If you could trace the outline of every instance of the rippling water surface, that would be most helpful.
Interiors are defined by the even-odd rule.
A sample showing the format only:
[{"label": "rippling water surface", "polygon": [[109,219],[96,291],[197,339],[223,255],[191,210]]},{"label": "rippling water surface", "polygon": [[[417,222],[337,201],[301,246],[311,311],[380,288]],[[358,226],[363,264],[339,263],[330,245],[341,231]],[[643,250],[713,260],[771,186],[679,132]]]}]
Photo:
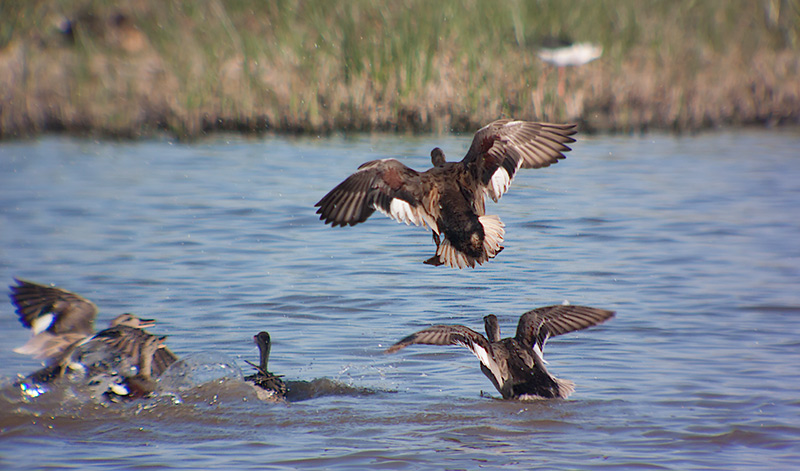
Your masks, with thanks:
[{"label": "rippling water surface", "polygon": [[[7,285],[16,277],[57,285],[93,300],[100,308],[98,327],[124,311],[158,319],[154,332],[166,335],[174,353],[201,363],[226,365],[228,373],[181,386],[164,384],[157,397],[124,404],[103,404],[69,388],[26,399],[12,382],[41,364],[11,351],[29,338],[7,301],[0,305],[0,468],[295,468],[456,469],[460,468],[563,469],[761,469],[800,467],[800,135],[796,130],[729,132],[694,136],[592,137],[581,135],[567,159],[547,169],[521,171],[508,194],[486,209],[506,222],[506,249],[483,267],[461,271],[421,264],[435,250],[428,232],[399,224],[378,214],[358,227],[332,229],[318,221],[312,204],[365,161],[390,155],[417,169],[429,168],[428,151],[439,144],[453,160],[462,156],[472,136],[429,137],[383,136],[249,140],[236,137],[186,145],[167,142],[115,143],[56,138],[0,145],[0,283]],[[386,356],[381,350],[405,335],[434,323],[459,323],[482,331],[482,316],[497,313],[505,335],[512,335],[519,315],[531,308],[566,301],[617,310],[617,317],[602,326],[550,340],[547,349],[551,372],[578,384],[568,401],[503,402],[466,348],[417,346]],[[263,402],[240,378],[257,355],[251,336],[267,329],[274,339],[270,367],[303,391],[291,404]]]}]

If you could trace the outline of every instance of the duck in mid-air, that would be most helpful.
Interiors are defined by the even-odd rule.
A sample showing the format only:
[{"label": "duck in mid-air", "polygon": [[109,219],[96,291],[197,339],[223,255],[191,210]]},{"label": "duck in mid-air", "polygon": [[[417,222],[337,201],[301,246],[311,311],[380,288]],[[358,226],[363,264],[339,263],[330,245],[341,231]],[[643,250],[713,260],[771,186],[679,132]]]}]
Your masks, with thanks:
[{"label": "duck in mid-air", "polygon": [[321,220],[334,226],[354,225],[363,222],[376,210],[402,223],[428,226],[432,231],[437,253],[424,262],[433,265],[445,265],[456,268],[473,267],[495,257],[503,248],[504,225],[496,215],[485,215],[485,194],[496,201],[505,193],[520,168],[542,168],[558,162],[570,148],[566,144],[572,143],[576,128],[574,124],[554,124],[502,119],[488,124],[476,132],[466,156],[459,162],[447,162],[443,151],[437,147],[431,151],[432,168],[420,173],[393,159],[374,160],[361,165],[357,171],[333,189],[316,204]]}]

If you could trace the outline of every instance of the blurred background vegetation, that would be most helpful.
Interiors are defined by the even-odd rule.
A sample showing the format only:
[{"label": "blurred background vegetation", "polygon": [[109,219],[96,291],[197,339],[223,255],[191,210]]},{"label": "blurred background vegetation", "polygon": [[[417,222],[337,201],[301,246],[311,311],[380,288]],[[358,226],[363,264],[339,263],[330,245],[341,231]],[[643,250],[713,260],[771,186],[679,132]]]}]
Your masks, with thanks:
[{"label": "blurred background vegetation", "polygon": [[[12,138],[52,131],[111,136],[136,137],[164,131],[184,139],[219,130],[325,133],[338,130],[469,131],[501,116],[550,121],[577,121],[585,131],[693,130],[719,126],[797,124],[800,119],[800,0],[595,0],[557,1],[401,0],[301,1],[211,0],[192,2],[145,0],[114,2],[95,0],[5,0],[0,3],[0,138]],[[586,65],[565,69],[565,94],[557,94],[558,71],[538,58],[537,50],[550,37],[602,45],[603,57]]]}]

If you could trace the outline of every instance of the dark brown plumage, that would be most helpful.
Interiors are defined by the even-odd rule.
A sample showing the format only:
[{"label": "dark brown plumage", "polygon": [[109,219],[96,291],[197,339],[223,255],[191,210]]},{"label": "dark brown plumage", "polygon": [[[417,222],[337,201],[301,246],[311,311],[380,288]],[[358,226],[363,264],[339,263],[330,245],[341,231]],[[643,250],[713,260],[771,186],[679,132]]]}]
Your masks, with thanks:
[{"label": "dark brown plumage", "polygon": [[444,152],[437,147],[431,151],[432,168],[424,172],[418,172],[393,159],[374,160],[361,165],[357,171],[333,189],[316,204],[321,220],[334,226],[354,225],[363,222],[376,210],[406,224],[425,225],[431,229],[437,247],[436,254],[424,263],[435,265],[446,265],[457,268],[473,267],[495,257],[503,248],[504,225],[497,216],[485,214],[485,194],[496,201],[505,193],[519,168],[537,168],[546,167],[565,157],[563,153],[571,149],[565,145],[574,141],[575,125],[562,125],[502,119],[491,123],[477,131],[466,155],[460,162],[446,162]]},{"label": "dark brown plumage", "polygon": [[547,371],[543,355],[543,348],[548,338],[597,325],[613,317],[614,312],[585,306],[555,305],[531,310],[520,317],[515,337],[501,339],[496,316],[492,315],[484,317],[486,337],[463,325],[435,325],[405,337],[385,351],[392,353],[413,344],[442,345],[464,345],[478,357],[483,372],[505,399],[566,398],[574,391],[574,383],[556,378]]},{"label": "dark brown plumage", "polygon": [[280,375],[276,375],[268,371],[267,367],[271,346],[271,339],[267,332],[262,331],[254,336],[254,341],[258,346],[260,354],[260,361],[258,365],[252,363],[246,360],[245,361],[256,369],[256,373],[245,377],[245,381],[251,382],[269,393],[273,394],[277,398],[284,398],[287,392],[287,388]]}]

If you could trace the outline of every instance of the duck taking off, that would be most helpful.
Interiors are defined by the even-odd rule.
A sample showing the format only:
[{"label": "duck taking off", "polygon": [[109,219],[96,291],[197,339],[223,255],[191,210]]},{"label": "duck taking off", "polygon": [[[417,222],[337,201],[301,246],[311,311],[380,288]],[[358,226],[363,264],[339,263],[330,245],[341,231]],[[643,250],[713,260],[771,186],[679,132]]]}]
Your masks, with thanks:
[{"label": "duck taking off", "polygon": [[164,338],[151,334],[144,329],[156,325],[153,319],[141,319],[132,314],[121,314],[111,321],[109,327],[94,333],[94,322],[98,308],[90,301],[74,293],[59,288],[16,279],[17,285],[12,285],[10,296],[22,324],[33,331],[33,335],[27,343],[14,351],[46,360],[47,366],[27,376],[24,380],[36,383],[48,383],[60,378],[70,370],[83,370],[89,378],[100,375],[112,376],[124,382],[134,377],[146,386],[152,384],[153,379],[161,375],[178,357],[164,345]]},{"label": "duck taking off", "polygon": [[507,191],[519,168],[542,168],[558,162],[570,148],[566,144],[572,143],[576,128],[575,124],[553,124],[502,119],[488,124],[476,132],[466,156],[459,162],[446,162],[444,152],[438,147],[431,150],[432,168],[420,173],[393,159],[374,160],[361,165],[358,170],[323,197],[316,205],[321,220],[334,226],[354,225],[363,222],[376,210],[400,222],[430,227],[437,247],[435,255],[424,262],[433,265],[445,265],[455,268],[473,267],[495,257],[503,248],[504,225],[496,215],[485,215],[485,195],[496,202]]},{"label": "duck taking off", "polygon": [[[76,294],[63,289],[19,279],[15,279],[17,285],[10,286],[11,291],[10,298],[16,309],[20,322],[32,331],[32,336],[26,344],[13,350],[18,353],[29,355],[39,359],[51,360],[61,357],[70,347],[95,335],[94,324],[98,309],[94,303]],[[138,329],[144,329],[155,325],[155,320],[139,318],[132,314],[127,313],[116,316],[110,323],[109,330],[120,326]],[[159,358],[159,364],[170,359]],[[175,357],[170,352],[168,356]]]},{"label": "duck taking off", "polygon": [[598,325],[614,316],[613,311],[583,306],[555,305],[531,310],[520,317],[515,337],[501,339],[496,315],[489,315],[484,318],[486,337],[463,325],[435,325],[405,337],[385,351],[390,354],[413,344],[440,345],[463,345],[472,351],[479,359],[482,372],[486,375],[505,399],[566,398],[574,391],[574,382],[556,378],[547,371],[543,354],[544,346],[548,338]]}]

